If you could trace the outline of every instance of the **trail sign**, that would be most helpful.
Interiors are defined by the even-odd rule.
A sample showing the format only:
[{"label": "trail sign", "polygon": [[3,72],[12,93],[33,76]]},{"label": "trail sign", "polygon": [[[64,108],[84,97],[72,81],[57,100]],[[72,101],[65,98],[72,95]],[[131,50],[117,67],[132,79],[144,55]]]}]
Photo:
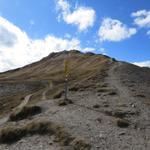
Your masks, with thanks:
[{"label": "trail sign", "polygon": [[64,67],[65,77],[68,77],[69,73],[68,66],[68,61],[66,59],[64,62]]},{"label": "trail sign", "polygon": [[69,73],[68,66],[68,61],[66,59],[64,62],[64,66],[65,80],[65,100],[69,99],[67,98],[68,88],[68,77]]}]

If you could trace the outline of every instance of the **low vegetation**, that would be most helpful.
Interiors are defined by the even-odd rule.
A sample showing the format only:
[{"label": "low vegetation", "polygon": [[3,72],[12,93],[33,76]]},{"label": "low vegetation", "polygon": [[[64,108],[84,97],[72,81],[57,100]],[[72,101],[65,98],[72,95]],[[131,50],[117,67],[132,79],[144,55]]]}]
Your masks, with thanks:
[{"label": "low vegetation", "polygon": [[65,91],[59,91],[57,92],[53,95],[53,99],[56,99],[61,98],[64,92]]},{"label": "low vegetation", "polygon": [[85,142],[84,140],[74,137],[67,132],[62,125],[59,125],[53,122],[38,118],[38,120],[34,120],[24,125],[18,127],[14,125],[8,125],[0,130],[0,143],[3,143],[10,144],[17,141],[18,140],[27,135],[32,135],[37,134],[42,135],[47,134],[51,136],[54,135],[55,139],[54,141],[57,142],[59,142],[61,146],[71,146],[76,150],[90,150],[90,145]]},{"label": "low vegetation", "polygon": [[113,91],[111,91],[107,94],[112,96],[114,95],[117,95],[117,92],[112,90]]},{"label": "low vegetation", "polygon": [[143,94],[139,94],[135,95],[136,97],[145,98],[145,95]]},{"label": "low vegetation", "polygon": [[99,83],[97,83],[96,86],[98,88],[104,88],[108,87],[107,83],[103,82]]},{"label": "low vegetation", "polygon": [[60,106],[64,106],[68,104],[72,104],[73,103],[72,100],[68,99],[62,99],[58,101],[58,105]]},{"label": "low vegetation", "polygon": [[115,121],[116,125],[121,128],[126,128],[130,125],[129,121],[128,121],[124,119],[117,118]]},{"label": "low vegetation", "polygon": [[41,107],[37,106],[25,106],[21,108],[19,108],[17,109],[12,112],[9,117],[9,121],[15,121],[22,120],[34,115],[41,113],[42,109],[41,111]]},{"label": "low vegetation", "polygon": [[106,88],[100,88],[96,91],[99,92],[105,93],[110,91],[110,89]]},{"label": "low vegetation", "polygon": [[75,92],[79,90],[79,87],[75,86],[73,87],[72,87],[68,90],[71,91],[75,91]]},{"label": "low vegetation", "polygon": [[137,115],[140,113],[137,111],[125,111],[117,109],[116,110],[112,110],[108,109],[109,110],[104,110],[104,113],[109,116],[115,117],[116,118],[120,118],[121,119],[127,116],[133,115]]},{"label": "low vegetation", "polygon": [[94,106],[93,104],[93,108],[100,108],[100,105],[99,104],[95,104]]},{"label": "low vegetation", "polygon": [[80,138],[78,138],[74,139],[71,143],[71,144],[74,148],[76,150],[88,150],[92,147],[88,144],[86,143],[85,142],[84,140]]}]

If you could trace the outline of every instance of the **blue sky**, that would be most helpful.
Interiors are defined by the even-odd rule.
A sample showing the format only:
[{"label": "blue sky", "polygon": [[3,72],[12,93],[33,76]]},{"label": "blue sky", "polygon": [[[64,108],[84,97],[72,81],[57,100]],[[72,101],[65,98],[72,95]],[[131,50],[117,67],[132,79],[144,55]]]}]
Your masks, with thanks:
[{"label": "blue sky", "polygon": [[84,51],[92,51],[96,53],[103,53],[120,60],[131,62],[137,62],[136,65],[146,66],[150,66],[150,3],[146,0],[125,0],[127,1],[119,0],[54,0],[4,0],[0,0],[0,62],[1,64],[0,71],[3,71],[23,66],[38,60],[47,55],[53,51],[59,51],[65,49],[71,49],[75,48]]}]

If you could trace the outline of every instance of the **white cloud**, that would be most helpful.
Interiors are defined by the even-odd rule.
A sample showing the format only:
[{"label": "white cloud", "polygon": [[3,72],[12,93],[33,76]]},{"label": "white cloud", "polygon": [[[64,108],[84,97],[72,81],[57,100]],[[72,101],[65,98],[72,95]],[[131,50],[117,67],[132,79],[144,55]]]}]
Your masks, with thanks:
[{"label": "white cloud", "polygon": [[106,52],[105,48],[100,48],[100,52],[104,55],[107,55]]},{"label": "white cloud", "polygon": [[142,27],[150,27],[150,11],[142,10],[138,10],[140,11],[134,12],[130,15],[134,18],[134,22],[137,26]]},{"label": "white cloud", "polygon": [[135,34],[137,33],[135,32],[137,32],[135,28],[129,28],[121,22],[119,20],[108,18],[104,18],[100,27],[98,33],[100,40],[101,41],[113,41],[115,42],[123,40],[130,37]]},{"label": "white cloud", "polygon": [[66,15],[64,19],[65,19],[66,23],[71,24],[77,25],[79,30],[81,31],[85,30],[89,27],[92,27],[94,23],[95,19],[95,11],[93,9],[84,7],[78,7],[80,8],[76,8],[78,9],[74,11],[74,12],[67,15]]},{"label": "white cloud", "polygon": [[134,64],[141,67],[149,67],[150,69],[150,60],[146,61],[140,62],[136,62],[132,63]]},{"label": "white cloud", "polygon": [[148,36],[150,36],[150,29],[147,33]]},{"label": "white cloud", "polygon": [[29,24],[30,22],[30,25],[34,25],[35,24],[34,20],[30,20]]},{"label": "white cloud", "polygon": [[91,47],[87,47],[82,50],[84,52],[94,52],[95,50],[96,49]]},{"label": "white cloud", "polygon": [[12,31],[7,30],[4,26],[0,26],[0,44],[1,46],[5,46],[9,47],[14,45],[17,41],[17,39],[16,35],[11,32]]},{"label": "white cloud", "polygon": [[81,31],[85,30],[89,27],[92,27],[94,23],[96,15],[95,16],[95,12],[94,9],[88,7],[84,7],[78,6],[75,7],[73,12],[70,11],[70,4],[65,0],[58,0],[56,1],[57,3],[57,7],[60,11],[61,13],[62,14],[58,17],[60,21],[61,16],[62,17],[64,21],[68,24],[72,24],[77,26],[79,31]]},{"label": "white cloud", "polygon": [[4,18],[0,17],[0,72],[20,67],[39,60],[44,57],[48,55],[52,52],[57,52],[62,50],[75,49],[81,50],[82,48],[79,40],[75,38],[68,39],[64,38],[59,38],[51,35],[47,35],[46,37],[42,39],[38,39],[34,40],[28,37],[28,35],[18,27],[13,24]]},{"label": "white cloud", "polygon": [[57,9],[59,9],[63,11],[64,12],[69,12],[70,10],[70,5],[67,1],[63,0],[56,0],[57,5]]},{"label": "white cloud", "polygon": [[72,36],[68,33],[67,32],[64,36],[65,38],[70,39],[71,37]]}]

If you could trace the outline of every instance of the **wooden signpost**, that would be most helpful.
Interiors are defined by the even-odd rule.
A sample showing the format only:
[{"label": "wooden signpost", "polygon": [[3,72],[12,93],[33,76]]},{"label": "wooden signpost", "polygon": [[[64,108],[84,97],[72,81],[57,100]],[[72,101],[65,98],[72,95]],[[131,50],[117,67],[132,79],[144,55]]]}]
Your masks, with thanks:
[{"label": "wooden signpost", "polygon": [[68,95],[68,77],[69,73],[68,66],[68,61],[66,59],[64,62],[64,66],[65,80],[65,100],[68,100],[67,93]]}]

